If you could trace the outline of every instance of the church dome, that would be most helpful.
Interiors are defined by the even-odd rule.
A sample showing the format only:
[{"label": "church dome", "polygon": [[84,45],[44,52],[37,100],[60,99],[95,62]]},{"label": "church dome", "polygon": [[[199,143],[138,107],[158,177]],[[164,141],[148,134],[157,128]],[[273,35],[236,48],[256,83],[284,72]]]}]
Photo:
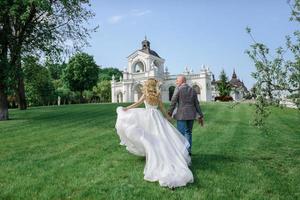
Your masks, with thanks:
[{"label": "church dome", "polygon": [[142,49],[140,51],[144,52],[144,53],[152,55],[160,58],[160,56],[154,51],[150,49],[150,43],[147,39],[146,36],[145,38],[142,42]]}]

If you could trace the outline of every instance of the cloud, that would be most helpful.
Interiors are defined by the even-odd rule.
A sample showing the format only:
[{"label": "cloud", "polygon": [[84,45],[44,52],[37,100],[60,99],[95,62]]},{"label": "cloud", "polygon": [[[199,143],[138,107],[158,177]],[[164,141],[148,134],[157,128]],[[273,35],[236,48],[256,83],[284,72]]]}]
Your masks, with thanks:
[{"label": "cloud", "polygon": [[133,9],[135,10],[131,10],[133,11],[131,12],[133,16],[137,16],[138,17],[146,15],[151,13],[153,11],[149,10],[143,10]]},{"label": "cloud", "polygon": [[126,16],[127,19],[128,17],[131,18],[141,17],[145,15],[149,14],[153,11],[149,10],[144,10],[135,9],[131,10],[129,13],[122,15],[116,15],[112,16],[108,19],[108,23],[112,24],[116,24],[123,20]]},{"label": "cloud", "polygon": [[108,19],[109,24],[110,23],[111,24],[115,24],[120,22],[124,17],[125,16],[119,15],[115,15],[113,16]]}]

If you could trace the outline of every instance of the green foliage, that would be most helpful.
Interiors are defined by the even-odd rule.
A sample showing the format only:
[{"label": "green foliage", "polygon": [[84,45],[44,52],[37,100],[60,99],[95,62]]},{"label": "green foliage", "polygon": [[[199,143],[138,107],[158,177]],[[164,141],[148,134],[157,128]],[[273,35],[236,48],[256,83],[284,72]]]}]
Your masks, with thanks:
[{"label": "green foliage", "polygon": [[251,46],[251,50],[245,51],[253,61],[257,70],[251,74],[256,80],[256,87],[258,87],[257,91],[260,91],[261,95],[266,97],[270,102],[277,102],[281,97],[280,92],[289,88],[288,81],[288,74],[287,69],[284,65],[284,61],[282,57],[282,49],[280,48],[276,51],[277,55],[272,61],[272,59],[269,54],[269,49],[264,44],[260,43],[256,43]]},{"label": "green foliage", "polygon": [[71,97],[73,96],[73,92],[68,88],[65,86],[61,86],[63,87],[58,87],[56,90],[57,97],[58,95],[61,99],[61,104],[71,103]]},{"label": "green foliage", "polygon": [[123,75],[121,71],[119,69],[110,67],[108,68],[101,68],[99,74],[99,81],[103,81],[104,80],[108,81],[112,80],[112,76],[114,75],[116,80],[119,80]]},{"label": "green foliage", "polygon": [[255,104],[255,116],[253,120],[253,125],[259,128],[264,128],[265,126],[265,120],[269,115],[270,114],[269,109],[269,105],[267,101],[263,96],[259,95],[260,96],[257,96]]},{"label": "green foliage", "polygon": [[219,80],[220,79],[217,83],[217,90],[219,91],[219,95],[223,97],[226,96],[230,96],[231,88],[230,83],[228,81],[228,77],[227,77],[225,72],[224,69],[223,69],[220,74]]},{"label": "green foliage", "polygon": [[110,81],[106,80],[104,80],[99,82],[98,81],[97,87],[96,85],[93,89],[93,91],[99,98],[101,103],[102,102],[111,102],[111,85]]},{"label": "green foliage", "polygon": [[78,91],[81,93],[85,90],[90,90],[97,84],[99,69],[94,60],[93,57],[85,53],[78,53],[71,57],[69,62],[65,70],[64,71],[64,79],[68,85],[69,88],[74,91]]},{"label": "green foliage", "polygon": [[[39,54],[42,52],[55,59],[59,58],[59,55],[63,52],[67,53],[73,50],[79,49],[88,43],[87,40],[91,33],[97,29],[89,29],[85,26],[83,24],[93,17],[94,13],[89,10],[90,7],[89,0],[79,0],[71,1],[59,0],[55,1],[43,0],[26,0],[24,1],[7,1],[2,3],[3,14],[7,14],[9,19],[8,23],[9,23],[14,27],[15,31],[11,31],[7,33],[12,40],[10,46],[12,52],[19,49],[21,54],[24,53],[35,53]],[[71,45],[67,45],[65,44],[67,40],[73,44]]]},{"label": "green foliage", "polygon": [[[74,51],[78,50],[88,44],[87,40],[92,32],[96,31],[96,28],[89,29],[85,26],[87,21],[95,15],[89,9],[90,5],[89,0],[76,0],[72,1],[60,0],[55,1],[43,0],[33,0],[9,1],[1,0],[0,3],[0,54],[0,109],[0,121],[3,113],[8,113],[6,102],[6,98],[9,90],[18,90],[19,107],[26,110],[26,104],[21,66],[21,59],[28,55],[48,56],[58,60],[63,54],[68,55]],[[67,43],[72,45],[65,45]],[[51,72],[52,75],[56,74]]]},{"label": "green foliage", "polygon": [[61,63],[55,63],[49,60],[47,60],[45,64],[45,66],[49,71],[52,79],[54,80],[58,80],[62,78],[63,71],[67,66],[67,64],[65,63],[59,64]]},{"label": "green foliage", "polygon": [[[291,93],[290,97],[297,106],[300,111],[300,32],[295,30],[294,35],[294,40],[296,40],[296,42],[292,41],[291,37],[285,37],[287,38],[287,42],[286,43],[287,47],[292,53],[295,59],[286,61],[287,70],[289,75],[288,79],[289,85],[288,91]],[[300,18],[297,18],[299,23],[300,22]],[[296,3],[300,4],[300,0]],[[298,8],[299,10],[299,5]]]},{"label": "green foliage", "polygon": [[29,56],[23,59],[23,67],[25,82],[25,87],[28,103],[30,106],[43,105],[48,105],[52,103],[56,99],[54,87],[50,77],[49,71],[44,67],[38,63],[38,59],[34,57],[30,56]]},{"label": "green foliage", "polygon": [[295,93],[289,96],[288,97],[288,98],[293,100],[293,102],[298,106],[296,107],[300,108],[300,94],[299,93]]},{"label": "green foliage", "polygon": [[294,0],[292,5],[290,4],[291,0],[288,0],[288,2],[290,6],[292,11],[291,14],[290,20],[293,21],[300,22],[300,0]]},{"label": "green foliage", "polygon": [[100,103],[101,102],[111,102],[111,85],[110,81],[112,80],[112,76],[114,76],[116,80],[119,80],[123,75],[123,74],[118,68],[114,68],[110,67],[108,68],[101,68],[99,72],[99,77],[97,85],[93,88],[94,95],[95,94],[98,98]]},{"label": "green foliage", "polygon": [[93,91],[89,90],[85,90],[83,93],[83,96],[85,100],[89,103],[91,103],[92,102],[95,95]]},{"label": "green foliage", "polygon": [[[253,61],[257,70],[251,74],[256,80],[255,89],[257,97],[256,100],[256,116],[255,123],[259,128],[265,124],[264,120],[268,117],[267,110],[263,111],[271,104],[279,105],[280,101],[284,98],[290,97],[300,110],[300,98],[299,100],[300,92],[300,33],[297,29],[293,34],[294,38],[290,36],[286,36],[286,47],[285,51],[282,47],[277,48],[275,52],[275,56],[272,56],[268,48],[265,44],[257,42],[252,35],[251,29],[247,26],[246,31],[255,43],[249,47],[252,49],[245,51]],[[300,5],[300,0],[295,0],[290,6],[292,10],[291,19],[299,23],[300,21]],[[294,58],[286,57],[288,51]]]}]

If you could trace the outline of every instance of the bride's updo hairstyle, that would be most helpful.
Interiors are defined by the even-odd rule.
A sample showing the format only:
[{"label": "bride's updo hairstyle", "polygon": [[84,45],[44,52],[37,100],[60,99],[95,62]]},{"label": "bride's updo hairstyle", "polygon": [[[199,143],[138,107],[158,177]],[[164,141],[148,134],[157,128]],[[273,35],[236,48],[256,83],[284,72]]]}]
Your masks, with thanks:
[{"label": "bride's updo hairstyle", "polygon": [[153,105],[158,105],[160,96],[160,90],[159,92],[158,82],[157,80],[153,78],[150,78],[144,83],[143,88],[143,94],[145,95],[145,99],[148,104]]}]

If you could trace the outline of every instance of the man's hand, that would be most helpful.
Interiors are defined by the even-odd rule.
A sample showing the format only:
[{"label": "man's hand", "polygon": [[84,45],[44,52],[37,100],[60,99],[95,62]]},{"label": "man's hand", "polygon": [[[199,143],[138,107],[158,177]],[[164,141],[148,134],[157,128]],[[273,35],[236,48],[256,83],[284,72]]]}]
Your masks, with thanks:
[{"label": "man's hand", "polygon": [[167,120],[172,123],[173,119],[171,117],[167,116]]},{"label": "man's hand", "polygon": [[172,114],[171,111],[170,113],[169,111],[168,114],[171,118]]},{"label": "man's hand", "polygon": [[203,128],[204,124],[204,118],[203,117],[199,117],[198,120],[198,122]]}]

